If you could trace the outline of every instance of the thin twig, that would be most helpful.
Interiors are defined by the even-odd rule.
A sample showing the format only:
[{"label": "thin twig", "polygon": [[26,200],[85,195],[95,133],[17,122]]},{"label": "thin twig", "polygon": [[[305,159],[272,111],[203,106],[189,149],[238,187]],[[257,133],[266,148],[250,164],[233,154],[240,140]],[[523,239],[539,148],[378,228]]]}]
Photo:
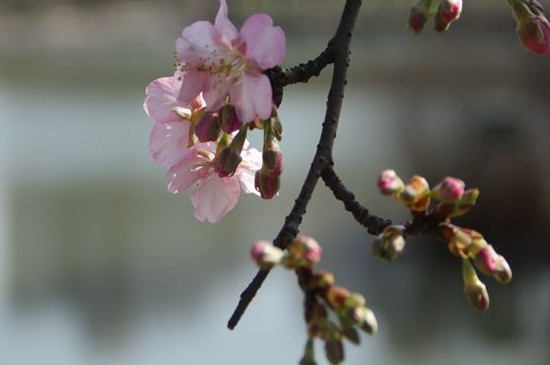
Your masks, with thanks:
[{"label": "thin twig", "polygon": [[357,222],[366,228],[370,234],[377,235],[381,233],[386,227],[392,224],[391,220],[378,217],[370,214],[368,209],[362,206],[355,198],[354,194],[345,187],[335,172],[332,167],[324,169],[322,176],[326,186],[330,188],[336,198],[344,203],[344,206],[347,211],[351,212]]}]

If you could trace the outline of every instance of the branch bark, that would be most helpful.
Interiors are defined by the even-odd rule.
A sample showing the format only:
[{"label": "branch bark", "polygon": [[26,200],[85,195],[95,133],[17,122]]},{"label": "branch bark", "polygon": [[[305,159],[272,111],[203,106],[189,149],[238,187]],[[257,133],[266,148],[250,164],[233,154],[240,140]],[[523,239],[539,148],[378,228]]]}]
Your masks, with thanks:
[{"label": "branch bark", "polygon": [[[274,245],[280,248],[285,249],[298,233],[302,219],[317,183],[324,171],[333,166],[333,157],[332,152],[344,96],[352,35],[362,0],[346,0],[337,30],[333,38],[329,42],[326,49],[314,60],[286,71],[279,81],[273,78],[275,95],[281,90],[280,97],[282,101],[282,87],[293,82],[305,82],[311,77],[317,74],[330,63],[334,64],[333,75],[327,101],[327,107],[317,150],[301,190],[290,213],[274,241]],[[260,270],[242,293],[238,304],[228,323],[228,328],[233,329],[237,324],[269,273],[269,270]]]}]

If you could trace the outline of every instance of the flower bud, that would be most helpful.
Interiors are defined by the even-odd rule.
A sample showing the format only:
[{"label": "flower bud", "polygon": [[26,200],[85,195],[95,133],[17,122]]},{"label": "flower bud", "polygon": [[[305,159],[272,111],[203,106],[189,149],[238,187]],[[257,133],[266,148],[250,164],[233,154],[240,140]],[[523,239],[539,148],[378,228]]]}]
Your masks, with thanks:
[{"label": "flower bud", "polygon": [[288,255],[286,262],[287,266],[292,268],[307,267],[311,267],[315,264],[320,261],[322,250],[322,248],[316,240],[310,237],[298,235],[292,243],[287,247]]},{"label": "flower bud", "polygon": [[283,251],[277,247],[266,241],[257,241],[252,247],[251,252],[251,256],[254,261],[262,268],[268,268],[280,263],[284,255]]},{"label": "flower bud", "polygon": [[450,217],[454,217],[462,215],[468,212],[475,204],[479,195],[479,191],[476,187],[465,191],[461,198],[456,202],[455,210]]},{"label": "flower bud", "polygon": [[226,147],[221,147],[223,141],[228,141],[229,137],[227,134],[224,134],[221,139],[219,144],[214,163],[214,168],[220,177],[234,176],[233,175],[242,160],[241,154],[244,145],[246,141],[246,137],[248,128],[248,124],[244,124],[240,130]]},{"label": "flower bud", "polygon": [[476,254],[473,261],[476,268],[484,274],[487,275],[493,275],[497,269],[499,256],[491,245],[488,244]]},{"label": "flower bud", "polygon": [[345,337],[353,343],[359,345],[360,343],[360,338],[359,333],[355,328],[350,325],[344,325],[343,323],[342,328],[342,332]]},{"label": "flower bud", "polygon": [[429,17],[431,17],[436,13],[438,4],[438,0],[419,0],[417,4],[412,7],[409,12],[407,24],[410,29],[415,33],[419,33],[422,29],[426,22]]},{"label": "flower bud", "polygon": [[388,263],[394,261],[402,252],[405,246],[404,231],[406,227],[395,225],[386,227],[380,236],[373,242],[372,251],[374,256],[379,258]]},{"label": "flower bud", "polygon": [[434,30],[440,33],[442,33],[446,31],[449,27],[450,26],[450,22],[445,21],[440,13],[439,12],[435,15],[434,20]]},{"label": "flower bud", "polygon": [[484,311],[488,309],[489,305],[489,296],[485,286],[479,279],[476,273],[469,260],[470,259],[463,259],[463,269],[464,291],[466,297],[473,308],[477,310]]},{"label": "flower bud", "polygon": [[221,118],[221,128],[225,133],[230,134],[235,131],[240,129],[243,123],[238,119],[235,109],[234,105],[227,104],[220,110]]},{"label": "flower bud", "polygon": [[418,5],[413,5],[409,12],[407,22],[407,26],[416,34],[420,32],[423,28],[428,18],[426,11],[424,8]]},{"label": "flower bud", "polygon": [[221,130],[220,121],[219,115],[216,113],[206,112],[194,127],[195,134],[200,142],[216,141],[218,138]]},{"label": "flower bud", "polygon": [[332,337],[327,339],[325,343],[325,350],[327,358],[331,364],[337,364],[341,363],[344,359],[344,349],[341,340]]},{"label": "flower bud", "polygon": [[264,199],[270,199],[276,195],[280,187],[280,179],[278,175],[276,178],[271,178],[261,170],[258,170],[255,175],[255,186],[256,190],[260,192],[261,197]]},{"label": "flower bud", "polygon": [[510,0],[513,9],[517,24],[516,30],[520,43],[524,49],[540,55],[550,52],[550,25],[544,13],[544,9],[538,1],[530,0]]},{"label": "flower bud", "polygon": [[373,311],[366,307],[362,306],[353,309],[350,314],[352,321],[357,325],[364,331],[369,334],[373,335],[377,332],[378,326],[376,318]]},{"label": "flower bud", "polygon": [[446,203],[450,202],[454,202],[462,198],[464,191],[465,184],[462,180],[451,177],[447,177],[432,189],[432,196],[436,199],[442,202]]},{"label": "flower bud", "polygon": [[230,146],[224,148],[219,152],[215,158],[214,164],[214,168],[218,175],[222,177],[232,176],[235,172],[242,159],[240,155],[240,151],[236,151]]},{"label": "flower bud", "polygon": [[460,17],[462,9],[462,0],[440,0],[440,6],[439,4],[438,14],[440,14],[442,20],[447,23],[451,23],[455,21]]},{"label": "flower bud", "polygon": [[426,211],[428,209],[430,202],[430,192],[429,185],[425,178],[418,175],[414,175],[409,181],[409,182],[401,192],[398,197],[398,200],[408,207],[413,211],[420,212]]},{"label": "flower bud", "polygon": [[349,308],[364,307],[366,303],[365,299],[361,294],[357,293],[350,293],[350,294],[346,299],[345,304],[344,302],[345,307]]},{"label": "flower bud", "polygon": [[262,170],[269,178],[273,179],[277,177],[281,174],[282,170],[282,155],[281,151],[277,149],[278,150],[267,150],[263,151],[262,156],[263,163],[262,166]]},{"label": "flower bud", "polygon": [[501,283],[502,284],[506,284],[510,282],[512,278],[512,272],[510,267],[506,260],[505,260],[503,256],[498,256],[497,261],[497,266],[493,275],[495,279]]},{"label": "flower bud", "polygon": [[350,292],[346,288],[338,286],[331,286],[325,294],[325,298],[328,304],[332,307],[336,309],[340,309],[344,308],[346,299],[350,296]]},{"label": "flower bud", "polygon": [[321,322],[326,319],[328,315],[327,311],[323,305],[316,301],[312,301],[314,302],[310,302],[306,305],[305,312],[305,319],[307,323]]},{"label": "flower bud", "polygon": [[334,285],[335,280],[333,274],[327,271],[322,270],[318,272],[312,277],[312,278],[310,282],[312,288],[310,289],[319,289],[323,290],[326,289],[331,286]]},{"label": "flower bud", "polygon": [[377,185],[383,195],[392,195],[398,193],[402,191],[404,187],[403,181],[399,178],[394,170],[387,169],[383,171],[379,177]]}]

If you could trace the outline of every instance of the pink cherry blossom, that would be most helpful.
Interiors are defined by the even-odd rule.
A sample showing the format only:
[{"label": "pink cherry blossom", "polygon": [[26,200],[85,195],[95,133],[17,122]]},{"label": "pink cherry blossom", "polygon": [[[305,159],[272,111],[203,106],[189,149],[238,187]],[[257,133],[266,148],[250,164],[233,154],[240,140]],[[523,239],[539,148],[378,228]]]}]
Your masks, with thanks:
[{"label": "pink cherry blossom", "polygon": [[192,147],[180,162],[170,168],[166,175],[167,189],[173,193],[179,193],[185,191],[194,184],[198,184],[198,189],[191,194],[191,200],[194,207],[194,216],[201,221],[207,220],[212,223],[217,223],[230,211],[235,208],[241,192],[259,195],[254,186],[254,173],[261,168],[261,153],[253,148],[248,149],[248,144],[245,145],[241,154],[242,160],[234,175],[222,178],[216,173],[213,163],[216,144],[208,141],[208,143],[199,143]]},{"label": "pink cherry blossom", "polygon": [[157,79],[150,83],[146,89],[146,97],[144,103],[144,108],[147,114],[153,118],[155,122],[150,137],[149,148],[155,162],[171,166],[179,162],[188,152],[189,133],[190,123],[186,115],[190,116],[193,111],[201,108],[204,104],[200,96],[192,100],[191,103],[185,103],[177,99],[172,90],[173,77],[166,77]]},{"label": "pink cherry blossom", "polygon": [[176,53],[180,62],[176,71],[174,87],[179,99],[189,102],[202,92],[208,110],[217,111],[229,100],[235,107],[238,118],[243,122],[249,122],[256,118],[267,119],[272,112],[272,90],[268,77],[262,72],[279,64],[285,56],[285,36],[281,27],[274,27],[271,18],[265,14],[255,14],[248,18],[238,32],[235,26],[228,20],[226,0],[220,0],[220,7],[214,23],[198,21],[183,29],[181,37],[176,41]]}]

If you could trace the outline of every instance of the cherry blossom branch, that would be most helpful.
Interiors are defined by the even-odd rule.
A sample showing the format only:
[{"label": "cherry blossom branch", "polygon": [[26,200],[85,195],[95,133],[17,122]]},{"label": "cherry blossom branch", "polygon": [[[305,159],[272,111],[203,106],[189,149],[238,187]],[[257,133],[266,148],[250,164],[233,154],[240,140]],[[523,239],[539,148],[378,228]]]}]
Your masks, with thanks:
[{"label": "cherry blossom branch", "polygon": [[346,188],[337,175],[332,167],[325,169],[321,175],[327,187],[330,188],[337,200],[339,200],[344,203],[344,206],[347,211],[351,212],[357,222],[363,226],[366,227],[369,233],[374,235],[378,235],[388,226],[392,224],[391,220],[386,219],[370,214],[368,209],[362,206],[355,198],[354,194]]},{"label": "cherry blossom branch", "polygon": [[305,63],[301,63],[296,66],[284,69],[284,70],[279,66],[265,71],[270,80],[273,91],[273,100],[278,107],[281,104],[283,95],[283,88],[288,85],[298,83],[307,83],[313,76],[317,77],[326,66],[334,62],[333,41],[332,39],[325,49],[316,58]]},{"label": "cherry blossom branch", "polygon": [[[361,5],[362,0],[346,0],[339,24],[334,36],[328,44],[327,48],[318,58],[320,67],[324,62],[330,63],[332,60],[335,65],[327,102],[327,107],[321,135],[314,158],[300,192],[290,213],[286,218],[283,226],[274,241],[275,246],[284,249],[290,244],[297,234],[308,204],[317,183],[325,169],[333,165],[332,149],[336,133],[345,90],[347,73],[349,62],[350,44],[354,27]],[[239,302],[228,323],[228,328],[233,329],[237,324],[269,273],[269,268],[258,272],[252,281],[242,293]],[[295,77],[296,82],[305,82],[309,78],[298,71],[301,66],[296,66],[294,75],[300,75]],[[313,70],[317,70],[312,63],[308,63]],[[301,69],[308,69],[307,63]]]}]

